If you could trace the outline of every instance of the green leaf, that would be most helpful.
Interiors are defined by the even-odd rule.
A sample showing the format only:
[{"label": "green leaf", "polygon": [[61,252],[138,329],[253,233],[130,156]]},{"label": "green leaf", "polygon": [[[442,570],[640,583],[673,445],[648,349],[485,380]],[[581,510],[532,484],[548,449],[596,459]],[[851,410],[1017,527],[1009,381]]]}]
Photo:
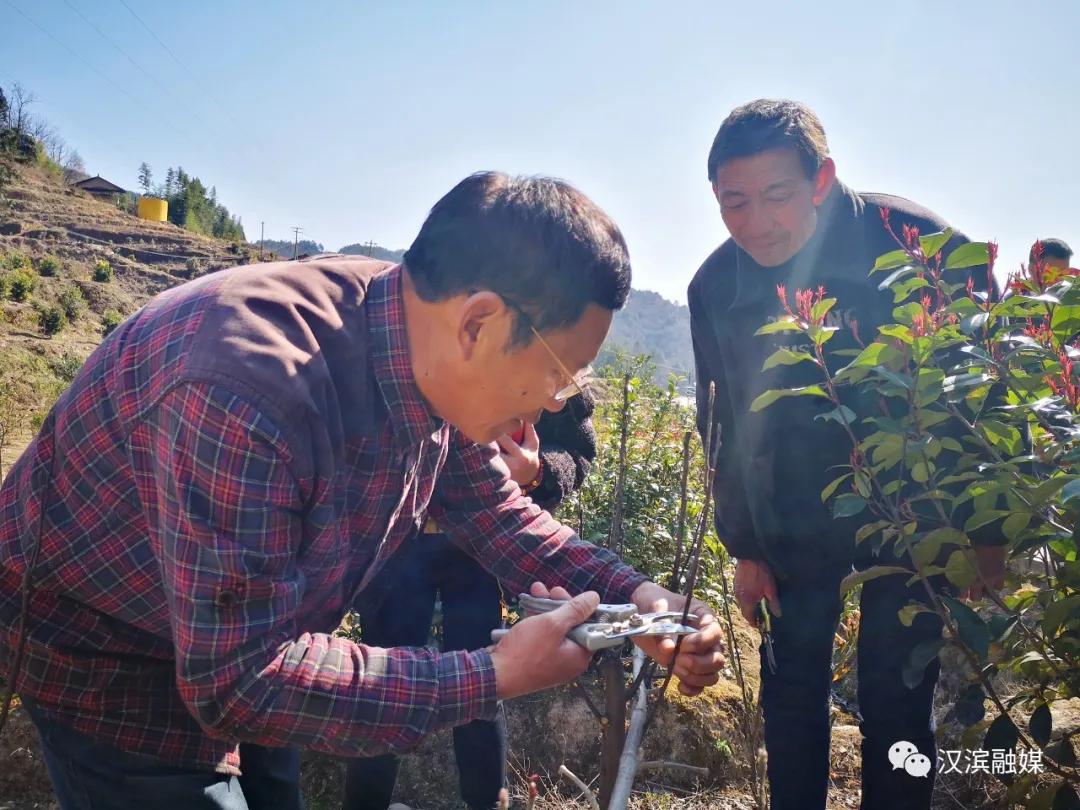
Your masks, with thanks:
[{"label": "green leaf", "polygon": [[1062,343],[1067,341],[1080,330],[1080,306],[1058,306],[1054,308],[1051,320],[1051,329],[1055,337]]},{"label": "green leaf", "polygon": [[899,324],[894,324],[878,328],[879,335],[896,338],[910,345],[913,341],[913,335],[909,327]]},{"label": "green leaf", "polygon": [[826,391],[819,385],[812,385],[789,389],[770,389],[764,392],[754,399],[750,406],[750,412],[757,412],[770,405],[782,398],[796,396],[816,396],[828,398]]},{"label": "green leaf", "polygon": [[1003,510],[988,509],[977,511],[965,521],[964,530],[968,534],[986,525],[1011,514],[1010,512]]},{"label": "green leaf", "polygon": [[890,525],[889,521],[884,520],[880,520],[873,523],[866,524],[858,529],[855,535],[855,543],[858,544],[864,541],[874,534],[880,531],[884,528]]},{"label": "green leaf", "polygon": [[1075,479],[1064,486],[1061,491],[1061,500],[1064,505],[1080,495],[1080,479]]},{"label": "green leaf", "polygon": [[943,527],[929,532],[914,545],[911,552],[914,562],[920,567],[932,564],[938,557],[943,545],[967,544],[967,539],[963,532],[951,527]]},{"label": "green leaf", "polygon": [[811,326],[805,331],[815,345],[819,346],[823,345],[832,338],[839,328],[835,326]]},{"label": "green leaf", "polygon": [[845,493],[837,497],[833,504],[833,517],[839,519],[853,516],[863,511],[866,506],[866,500],[861,496],[851,493]]},{"label": "green leaf", "polygon": [[1000,714],[990,725],[985,735],[982,747],[986,750],[1013,750],[1019,740],[1019,732],[1012,720],[1007,714]]},{"label": "green leaf", "polygon": [[944,266],[945,269],[959,269],[988,264],[989,256],[987,243],[981,242],[972,242],[961,245],[949,253]]},{"label": "green leaf", "polygon": [[1021,531],[1027,528],[1032,519],[1032,515],[1028,513],[1017,512],[1012,514],[1004,520],[1001,529],[1006,538],[1010,540],[1015,540]]},{"label": "green leaf", "polygon": [[815,357],[807,352],[795,350],[786,347],[782,347],[773,352],[765,361],[761,370],[766,371],[780,365],[788,366],[808,361],[813,363],[817,362]]},{"label": "green leaf", "polygon": [[793,332],[802,331],[802,327],[790,316],[784,316],[776,320],[761,327],[755,331],[754,335],[766,335],[784,332]]},{"label": "green leaf", "polygon": [[978,424],[986,438],[992,445],[1010,455],[1019,455],[1022,445],[1022,438],[1019,430],[1015,427],[993,419],[983,419]]},{"label": "green leaf", "polygon": [[835,421],[839,424],[843,425],[848,424],[854,424],[857,419],[856,414],[848,407],[842,405],[837,408],[821,414],[815,415],[814,420]]},{"label": "green leaf", "polygon": [[911,476],[914,481],[918,483],[925,483],[928,481],[931,474],[927,463],[920,461],[914,464],[911,468]]},{"label": "green leaf", "polygon": [[969,559],[966,550],[956,550],[950,555],[945,567],[945,575],[949,582],[961,590],[974,584],[977,578],[977,571]]},{"label": "green leaf", "polygon": [[835,304],[837,299],[835,298],[824,298],[813,306],[811,312],[811,318],[816,321],[824,318],[825,316]]},{"label": "green leaf", "polygon": [[950,239],[953,233],[952,229],[948,228],[945,231],[920,237],[920,246],[925,257],[929,259],[939,252]]},{"label": "green leaf", "polygon": [[912,265],[913,263],[906,250],[901,249],[897,249],[884,254],[878,257],[869,274],[885,270],[892,270],[903,266]]},{"label": "green leaf", "polygon": [[943,639],[934,639],[921,642],[913,648],[902,670],[902,678],[905,685],[910,689],[915,689],[922,683],[927,665],[937,657],[944,644]]},{"label": "green leaf", "polygon": [[1052,717],[1048,704],[1042,703],[1035,710],[1029,719],[1029,728],[1032,738],[1041,746],[1045,746],[1049,743],[1052,731]]},{"label": "green leaf", "polygon": [[976,654],[981,662],[986,659],[991,639],[989,630],[985,622],[971,608],[955,599],[947,596],[942,596],[941,600],[948,608],[956,624],[960,637],[964,644]]},{"label": "green leaf", "polygon": [[1080,614],[1080,595],[1074,595],[1053,601],[1046,607],[1043,620],[1043,631],[1050,636],[1055,635],[1060,627]]},{"label": "green leaf", "polygon": [[964,318],[959,325],[960,331],[967,335],[971,335],[985,326],[991,316],[985,312],[978,312]]},{"label": "green leaf", "polygon": [[852,477],[853,473],[847,473],[831,481],[822,491],[820,496],[822,503],[825,503],[841,483]]},{"label": "green leaf", "polygon": [[1069,738],[1064,737],[1046,748],[1046,754],[1058,763],[1067,767],[1075,767],[1077,761],[1076,754]]},{"label": "green leaf", "polygon": [[925,278],[915,277],[899,283],[892,287],[894,298],[894,303],[899,303],[905,300],[916,290],[930,286],[930,283]]},{"label": "green leaf", "polygon": [[930,612],[926,605],[918,602],[910,602],[898,611],[898,618],[901,624],[905,627],[911,627],[915,616],[921,613]]},{"label": "green leaf", "polygon": [[957,721],[965,727],[970,727],[982,721],[985,716],[985,702],[986,696],[981,684],[973,684],[965,690],[955,705],[954,710]]},{"label": "green leaf", "polygon": [[851,573],[844,578],[840,587],[841,597],[861,584],[879,577],[911,573],[908,569],[898,566],[877,565],[864,570]]}]

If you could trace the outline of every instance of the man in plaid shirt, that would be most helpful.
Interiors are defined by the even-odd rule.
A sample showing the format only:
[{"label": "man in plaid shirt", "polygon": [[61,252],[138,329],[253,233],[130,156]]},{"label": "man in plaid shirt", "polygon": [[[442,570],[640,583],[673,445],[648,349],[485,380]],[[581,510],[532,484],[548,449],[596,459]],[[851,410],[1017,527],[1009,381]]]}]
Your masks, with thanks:
[{"label": "man in plaid shirt", "polygon": [[[490,441],[546,410],[558,411],[597,352],[631,285],[626,244],[614,223],[581,193],[562,182],[483,173],[463,180],[435,205],[400,267],[347,256],[243,267],[210,275],[161,294],[106,339],[88,361],[0,488],[0,665],[40,730],[51,777],[62,807],[299,807],[298,747],[348,755],[407,750],[434,729],[494,716],[497,701],[566,682],[584,670],[590,654],[564,638],[568,629],[587,618],[599,601],[633,601],[646,611],[684,601],[578,537],[519,492]],[[553,614],[523,621],[491,649],[440,654],[428,649],[369,647],[331,635],[349,604],[427,515],[511,589],[574,599]],[[719,627],[703,605],[695,604],[701,631],[685,639],[673,667],[688,695],[715,681],[722,662]],[[668,638],[647,647],[661,662],[670,660],[674,644]]]}]

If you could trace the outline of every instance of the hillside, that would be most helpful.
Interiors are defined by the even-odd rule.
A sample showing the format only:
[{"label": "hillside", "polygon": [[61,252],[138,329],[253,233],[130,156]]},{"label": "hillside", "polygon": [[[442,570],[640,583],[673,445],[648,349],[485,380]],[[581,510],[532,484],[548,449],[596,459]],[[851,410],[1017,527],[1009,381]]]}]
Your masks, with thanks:
[{"label": "hillside", "polygon": [[[100,340],[107,329],[132,313],[153,295],[195,276],[250,260],[258,253],[252,246],[206,237],[171,224],[145,221],[68,186],[57,176],[36,166],[15,164],[13,177],[0,202],[0,366],[0,462],[0,475],[10,465],[48,406]],[[10,287],[19,276],[30,289],[16,295]],[[10,422],[6,416],[9,403],[17,409]]]},{"label": "hillside", "polygon": [[631,290],[626,306],[615,316],[612,328],[602,350],[599,362],[602,363],[618,350],[634,355],[650,355],[656,366],[654,378],[658,385],[666,385],[669,375],[673,373],[685,378],[679,387],[687,393],[693,392],[694,368],[688,307],[674,303],[651,291]]}]

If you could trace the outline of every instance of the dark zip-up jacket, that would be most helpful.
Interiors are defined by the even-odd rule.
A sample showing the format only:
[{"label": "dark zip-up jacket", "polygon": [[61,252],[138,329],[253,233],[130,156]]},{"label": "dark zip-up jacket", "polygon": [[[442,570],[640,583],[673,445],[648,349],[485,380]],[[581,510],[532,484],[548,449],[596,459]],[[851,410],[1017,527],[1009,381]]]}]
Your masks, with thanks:
[{"label": "dark zip-up jacket", "polygon": [[[775,287],[784,283],[790,302],[796,290],[824,286],[827,296],[838,298],[827,323],[841,327],[828,344],[827,351],[859,347],[851,328],[854,323],[864,343],[876,339],[877,327],[894,321],[892,291],[878,291],[879,279],[867,276],[877,257],[898,247],[882,222],[880,210],[888,207],[893,230],[900,234],[904,224],[915,225],[923,235],[943,231],[948,225],[932,212],[898,196],[857,193],[838,182],[818,211],[818,228],[804,247],[791,259],[778,267],[761,267],[730,238],[708,257],[689,285],[688,298],[696,363],[699,431],[705,436],[709,382],[716,385],[715,413],[720,442],[714,491],[718,534],[733,557],[766,560],[781,577],[850,564],[854,555],[854,533],[866,515],[836,521],[820,499],[822,489],[842,472],[834,466],[848,464],[852,445],[840,424],[814,418],[833,408],[828,399],[806,396],[785,398],[754,414],[749,404],[765,390],[821,383],[820,372],[810,363],[761,370],[764,360],[780,346],[797,344],[803,337],[792,332],[755,337],[756,329],[784,314]],[[986,267],[971,270],[977,289],[987,289]],[[875,402],[849,402],[861,416],[876,410]],[[945,255],[968,239],[958,231],[944,250]]]}]

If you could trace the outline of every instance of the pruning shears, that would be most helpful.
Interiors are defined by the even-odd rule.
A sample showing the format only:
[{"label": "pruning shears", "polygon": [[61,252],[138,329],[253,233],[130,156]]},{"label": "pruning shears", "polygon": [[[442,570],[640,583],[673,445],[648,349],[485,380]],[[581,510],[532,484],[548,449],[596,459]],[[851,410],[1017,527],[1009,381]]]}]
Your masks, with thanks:
[{"label": "pruning shears", "polygon": [[757,625],[762,638],[767,664],[770,674],[775,675],[777,671],[777,667],[773,644],[773,639],[771,629],[771,616],[769,612],[766,599],[762,598],[756,607]]},{"label": "pruning shears", "polygon": [[[595,651],[620,646],[624,640],[641,636],[684,635],[695,633],[698,629],[681,624],[682,611],[663,611],[648,613],[639,613],[636,604],[600,604],[588,622],[573,627],[567,636],[586,650]],[[535,597],[528,594],[519,594],[519,602],[527,618],[551,611],[565,604],[566,600]],[[491,635],[493,642],[499,641],[509,630],[496,628]],[[697,618],[691,615],[688,620]]]}]

